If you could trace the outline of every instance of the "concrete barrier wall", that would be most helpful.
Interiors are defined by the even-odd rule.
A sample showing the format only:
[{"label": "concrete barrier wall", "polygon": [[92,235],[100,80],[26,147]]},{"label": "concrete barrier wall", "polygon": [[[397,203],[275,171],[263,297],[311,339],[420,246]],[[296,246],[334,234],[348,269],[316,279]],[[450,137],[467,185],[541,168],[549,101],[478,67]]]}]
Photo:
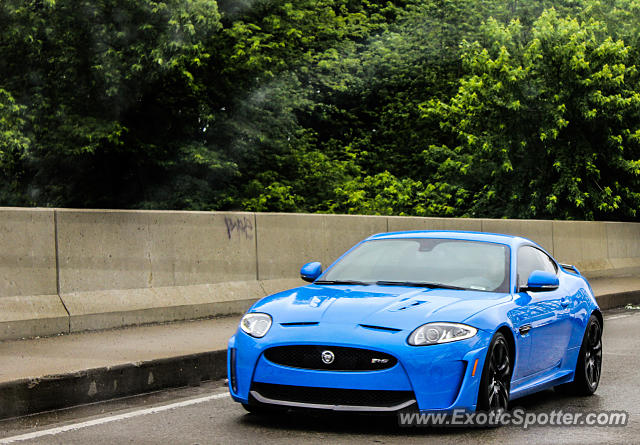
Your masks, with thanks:
[{"label": "concrete barrier wall", "polygon": [[58,296],[56,280],[56,256],[54,211],[46,209],[11,209],[0,209],[0,338],[32,337],[46,333],[55,333],[68,331],[68,315]]},{"label": "concrete barrier wall", "polygon": [[293,214],[256,214],[257,240],[258,277],[263,280],[278,279],[298,276],[300,268],[305,262],[320,261],[326,267],[357,242],[373,234],[387,231],[387,218],[374,216],[319,215]]},{"label": "concrete barrier wall", "polygon": [[4,208],[0,213],[0,339],[48,335],[64,332],[117,327],[126,325],[186,319],[243,312],[257,298],[304,283],[298,279],[299,268],[305,262],[317,260],[327,266],[355,243],[374,233],[405,230],[470,230],[520,235],[536,241],[561,261],[578,265],[588,276],[621,275],[640,269],[640,223],[471,219],[222,212],[138,211]]}]

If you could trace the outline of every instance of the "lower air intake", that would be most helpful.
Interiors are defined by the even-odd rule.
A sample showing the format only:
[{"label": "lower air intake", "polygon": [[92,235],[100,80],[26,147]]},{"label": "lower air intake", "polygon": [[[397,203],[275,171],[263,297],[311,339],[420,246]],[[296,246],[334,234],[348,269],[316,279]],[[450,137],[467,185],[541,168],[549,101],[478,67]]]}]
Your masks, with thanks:
[{"label": "lower air intake", "polygon": [[335,405],[388,408],[402,405],[415,400],[414,392],[410,391],[378,390],[363,390],[328,388],[306,387],[263,383],[253,382],[251,392],[256,393],[263,397],[272,401],[290,402],[314,405]]}]

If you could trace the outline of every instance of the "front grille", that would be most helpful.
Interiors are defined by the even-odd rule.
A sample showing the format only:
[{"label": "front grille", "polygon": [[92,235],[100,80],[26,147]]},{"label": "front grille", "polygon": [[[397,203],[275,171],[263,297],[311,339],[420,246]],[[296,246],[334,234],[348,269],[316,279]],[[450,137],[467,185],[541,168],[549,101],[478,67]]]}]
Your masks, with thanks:
[{"label": "front grille", "polygon": [[[264,354],[265,358],[274,363],[285,366],[299,368],[317,370],[346,371],[370,371],[387,369],[393,367],[397,362],[396,358],[388,354],[370,350],[356,348],[327,346],[305,345],[298,345],[294,346],[280,346],[267,349]],[[326,358],[323,362],[323,353]],[[333,357],[330,362],[329,357]]]},{"label": "front grille", "polygon": [[254,382],[251,387],[251,391],[256,392],[266,398],[279,401],[327,405],[340,405],[370,407],[393,407],[415,399],[414,393],[410,391],[378,390],[361,390],[294,386],[273,384]]}]

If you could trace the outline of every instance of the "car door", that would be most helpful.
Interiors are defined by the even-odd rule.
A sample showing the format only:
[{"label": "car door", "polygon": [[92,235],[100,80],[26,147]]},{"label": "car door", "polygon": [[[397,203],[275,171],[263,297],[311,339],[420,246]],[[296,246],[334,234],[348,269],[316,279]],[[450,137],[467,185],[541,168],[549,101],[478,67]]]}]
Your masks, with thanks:
[{"label": "car door", "polygon": [[[566,283],[561,278],[558,289],[538,292],[518,292],[523,296],[527,294],[530,298],[525,320],[519,327],[520,335],[530,336],[530,353],[523,371],[524,375],[532,375],[558,367],[566,353],[571,336],[572,330],[569,302],[567,295]],[[530,273],[536,270],[540,270],[558,274],[557,265],[546,253],[536,247],[524,245],[519,248],[517,258],[517,268],[518,290],[525,288]]]}]

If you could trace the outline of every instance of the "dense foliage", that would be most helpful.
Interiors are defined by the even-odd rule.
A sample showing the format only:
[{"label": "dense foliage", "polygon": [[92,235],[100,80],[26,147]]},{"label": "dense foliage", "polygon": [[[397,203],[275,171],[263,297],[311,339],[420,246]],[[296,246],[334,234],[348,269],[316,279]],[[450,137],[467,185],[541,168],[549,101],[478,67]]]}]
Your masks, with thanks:
[{"label": "dense foliage", "polygon": [[4,0],[0,6],[0,205],[277,211],[491,217],[639,220],[640,211],[640,0],[484,0],[182,0]]}]

